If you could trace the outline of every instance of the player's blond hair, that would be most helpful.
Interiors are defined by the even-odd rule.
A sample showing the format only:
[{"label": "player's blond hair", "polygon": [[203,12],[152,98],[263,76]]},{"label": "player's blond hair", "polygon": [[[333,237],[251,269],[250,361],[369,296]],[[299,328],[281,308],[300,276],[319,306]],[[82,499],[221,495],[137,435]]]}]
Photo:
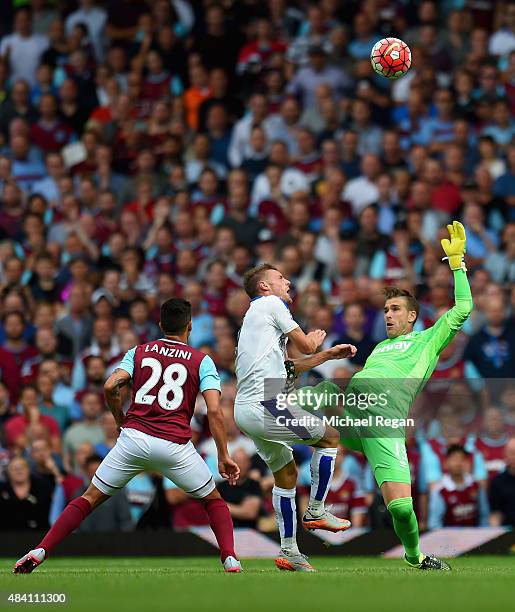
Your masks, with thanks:
[{"label": "player's blond hair", "polygon": [[405,298],[407,307],[409,311],[416,311],[416,317],[415,322],[418,318],[420,309],[420,305],[416,299],[409,291],[405,289],[401,289],[397,287],[386,287],[383,289],[383,293],[385,300],[385,302],[390,299],[400,297]]},{"label": "player's blond hair", "polygon": [[276,270],[278,269],[274,266],[268,263],[264,263],[250,269],[244,274],[243,279],[243,283],[245,291],[251,299],[258,296],[258,286],[264,275],[264,273],[270,270]]}]

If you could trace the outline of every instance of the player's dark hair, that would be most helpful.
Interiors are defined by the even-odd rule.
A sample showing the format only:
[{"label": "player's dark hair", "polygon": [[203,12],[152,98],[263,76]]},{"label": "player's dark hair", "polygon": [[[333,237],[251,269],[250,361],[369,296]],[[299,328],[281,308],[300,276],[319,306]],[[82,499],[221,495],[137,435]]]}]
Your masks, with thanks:
[{"label": "player's dark hair", "polygon": [[451,444],[448,448],[446,452],[446,457],[448,457],[456,453],[462,453],[464,456],[469,457],[470,453],[465,449],[463,445],[457,444]]},{"label": "player's dark hair", "polygon": [[408,311],[416,311],[416,317],[415,322],[418,318],[420,309],[420,306],[418,302],[415,298],[408,290],[395,287],[386,287],[382,290],[386,301],[393,298],[402,297],[406,299]]},{"label": "player's dark hair", "polygon": [[252,268],[245,273],[243,277],[243,283],[245,291],[251,299],[258,295],[258,286],[263,277],[264,273],[270,270],[277,270],[277,268],[272,265],[267,263],[264,263]]},{"label": "player's dark hair", "polygon": [[170,298],[162,304],[160,311],[160,324],[162,329],[165,334],[170,335],[180,334],[184,332],[191,320],[191,303],[185,300],[178,298]]}]

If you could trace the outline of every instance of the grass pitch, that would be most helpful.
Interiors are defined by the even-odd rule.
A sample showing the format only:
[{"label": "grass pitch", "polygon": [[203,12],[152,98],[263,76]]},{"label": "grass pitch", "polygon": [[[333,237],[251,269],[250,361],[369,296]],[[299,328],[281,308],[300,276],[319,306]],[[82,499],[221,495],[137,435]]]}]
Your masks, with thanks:
[{"label": "grass pitch", "polygon": [[[408,569],[401,561],[359,557],[313,557],[309,559],[319,571],[315,574],[302,574],[277,571],[270,560],[245,560],[243,574],[224,574],[216,558],[52,558],[31,575],[11,576],[12,560],[0,559],[0,608],[23,609],[48,608],[93,612],[165,611],[180,612],[235,612],[274,611],[291,612],[303,611],[340,612],[417,612],[449,610],[460,610],[464,612],[513,610],[515,605],[515,557],[463,557],[452,561],[453,572],[424,572]],[[8,593],[66,593],[67,604],[7,604]]]}]

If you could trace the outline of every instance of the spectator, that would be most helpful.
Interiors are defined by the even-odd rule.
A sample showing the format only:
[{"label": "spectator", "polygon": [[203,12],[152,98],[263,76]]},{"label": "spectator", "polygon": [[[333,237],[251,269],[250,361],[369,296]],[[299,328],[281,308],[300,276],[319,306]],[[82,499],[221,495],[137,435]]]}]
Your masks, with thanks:
[{"label": "spectator", "polygon": [[256,73],[269,67],[271,57],[276,54],[283,54],[286,50],[286,46],[282,41],[275,39],[273,35],[272,24],[266,19],[257,19],[255,26],[255,39],[244,46],[239,53],[236,70],[240,74]]},{"label": "spectator", "polygon": [[56,404],[54,399],[55,395],[54,383],[50,376],[43,374],[39,374],[37,380],[37,387],[40,400],[38,406],[41,415],[46,415],[53,418],[59,426],[61,433],[65,430],[70,420],[69,412],[67,406]]},{"label": "spectator", "polygon": [[5,433],[8,446],[14,450],[23,450],[31,440],[32,436],[35,436],[37,431],[49,439],[53,452],[61,452],[61,440],[59,426],[57,422],[52,416],[46,415],[41,413],[38,407],[38,395],[37,388],[31,385],[23,386],[23,388],[20,393],[20,403],[23,410],[23,414],[18,414],[9,419],[5,426]]},{"label": "spectator", "polygon": [[358,367],[363,367],[366,360],[375,346],[374,342],[364,330],[366,322],[365,314],[363,306],[359,303],[347,303],[345,309],[344,314],[345,334],[337,339],[333,344],[333,346],[337,344],[353,344],[358,350],[355,356],[349,359],[349,362]]},{"label": "spectator", "polygon": [[508,146],[507,155],[508,168],[506,168],[506,172],[497,177],[494,183],[493,191],[495,195],[504,198],[512,207],[515,201],[515,146]]},{"label": "spectator", "polygon": [[45,168],[40,159],[40,151],[30,146],[29,134],[22,133],[11,136],[11,143],[12,165],[12,176],[16,181],[16,183],[5,182],[3,198],[6,200],[14,197],[7,193],[7,189],[14,189],[16,197],[20,197],[21,193],[29,193],[32,189],[34,184],[44,177],[45,173]]},{"label": "spectator", "polygon": [[453,100],[451,91],[446,89],[438,89],[434,95],[434,104],[436,108],[436,116],[426,118],[421,121],[419,134],[414,137],[415,142],[429,147],[432,153],[441,153],[445,148],[446,144],[452,141],[454,137],[453,108]]},{"label": "spectator", "polygon": [[341,68],[329,64],[327,54],[323,46],[314,45],[309,48],[309,64],[299,69],[290,83],[287,88],[287,92],[299,99],[304,108],[308,108],[315,105],[316,101],[316,97],[315,93],[318,86],[324,84],[330,84],[334,94],[338,99],[342,98],[345,91],[350,85],[350,80]]},{"label": "spectator", "polygon": [[77,24],[86,24],[89,36],[94,48],[97,62],[101,62],[104,57],[104,32],[107,19],[107,13],[102,7],[95,6],[93,0],[80,0],[78,9],[69,14],[65,22],[66,32],[69,35]]},{"label": "spectator", "polygon": [[198,283],[193,282],[185,286],[183,294],[184,298],[190,302],[192,309],[192,331],[190,335],[189,341],[192,346],[196,348],[203,345],[214,343],[213,328],[213,317],[208,311],[202,296],[203,290],[202,286]]},{"label": "spectator", "polygon": [[435,529],[450,526],[486,526],[488,514],[488,503],[486,493],[483,487],[480,483],[475,482],[470,472],[470,457],[463,447],[459,445],[451,445],[446,453],[445,468],[446,472],[441,481],[436,483],[430,494],[429,520],[428,525],[429,529]]},{"label": "spectator", "polygon": [[9,63],[11,78],[15,80],[18,79],[25,79],[32,87],[36,82],[36,73],[42,53],[47,49],[49,42],[47,36],[39,34],[32,33],[32,16],[29,8],[25,7],[18,9],[15,15],[14,22],[14,33],[3,38],[0,44],[0,55],[6,57]]},{"label": "spectator", "polygon": [[489,40],[489,51],[491,55],[499,56],[501,58],[506,59],[511,52],[515,49],[515,6],[512,2],[508,2],[501,12],[501,27],[492,34]]},{"label": "spectator", "polygon": [[228,152],[228,158],[231,166],[236,168],[241,166],[244,158],[249,152],[251,131],[253,126],[262,126],[268,138],[272,139],[280,121],[276,115],[267,116],[267,101],[265,96],[259,93],[254,93],[249,100],[249,114],[240,119],[233,127],[231,141]]},{"label": "spectator", "polygon": [[484,308],[487,323],[482,329],[471,337],[465,352],[465,359],[469,361],[474,365],[481,376],[487,379],[508,378],[512,376],[515,367],[514,358],[515,328],[506,314],[506,307],[502,298],[497,298],[489,301]]},{"label": "spectator", "polygon": [[248,193],[246,188],[239,187],[234,189],[229,193],[228,204],[228,213],[220,222],[219,227],[228,227],[234,231],[237,242],[243,244],[252,250],[256,243],[259,233],[263,227],[261,223],[257,220],[252,218],[248,213],[249,201]]},{"label": "spectator", "polygon": [[29,282],[29,286],[33,299],[37,302],[44,302],[55,303],[60,301],[62,288],[59,283],[57,277],[57,272],[52,255],[48,252],[41,252],[34,257],[34,269]]},{"label": "spectator", "polygon": [[57,101],[52,93],[46,93],[41,96],[39,103],[39,113],[40,117],[38,121],[32,125],[31,134],[31,139],[35,146],[39,147],[44,153],[52,152],[56,152],[66,145],[75,140],[75,136],[69,125],[60,120],[58,113]]},{"label": "spectator", "polygon": [[431,193],[431,205],[435,210],[447,213],[448,215],[456,212],[460,204],[460,193],[458,187],[450,182],[445,175],[441,164],[437,160],[429,159],[423,164],[424,179],[429,185]]},{"label": "spectator", "polygon": [[130,312],[129,310],[133,330],[138,336],[138,343],[141,344],[160,338],[162,334],[160,330],[156,324],[149,320],[149,310],[147,301],[142,298],[137,298],[130,304]]},{"label": "spectator", "polygon": [[503,413],[497,408],[492,406],[484,412],[480,434],[472,440],[473,448],[481,453],[484,458],[489,481],[505,468],[504,458],[505,454],[505,448],[508,441],[508,437],[505,432],[505,426],[503,418]]},{"label": "spectator", "polygon": [[369,57],[371,47],[373,46],[378,37],[378,36],[373,30],[373,25],[369,17],[365,12],[360,12],[354,18],[353,27],[355,38],[349,43],[349,53],[354,60],[364,59]]},{"label": "spectator", "polygon": [[488,254],[496,250],[498,243],[497,237],[495,233],[485,227],[484,216],[482,208],[477,204],[469,203],[465,208],[463,214],[463,221],[466,229],[468,246],[467,253],[475,263],[480,263],[486,258]]},{"label": "spectator", "polygon": [[104,439],[104,432],[99,422],[99,418],[102,412],[102,405],[100,397],[96,393],[86,392],[81,399],[81,409],[83,420],[70,426],[66,431],[63,437],[63,449],[65,465],[69,469],[71,469],[73,456],[81,444],[88,443],[94,446],[101,443]]},{"label": "spectator", "polygon": [[228,486],[228,483],[224,481],[218,487],[220,493],[222,497],[227,503],[235,528],[239,527],[256,528],[262,501],[262,494],[260,484],[248,475],[251,465],[250,458],[246,452],[242,449],[238,449],[233,452],[234,459],[240,467],[240,477],[234,486]]},{"label": "spectator", "polygon": [[356,99],[352,105],[351,115],[352,119],[351,128],[358,136],[358,145],[357,150],[358,154],[362,156],[366,154],[374,154],[381,150],[383,139],[383,134],[381,129],[371,121],[371,112],[369,104],[365,101],[361,99]]},{"label": "spectator", "polygon": [[506,148],[511,142],[515,132],[515,126],[511,115],[509,103],[505,100],[498,100],[494,105],[493,113],[492,115],[493,121],[491,125],[487,126],[483,129],[483,134],[492,137],[494,141],[499,147]]},{"label": "spectator", "polygon": [[360,166],[361,174],[347,183],[344,190],[343,195],[344,200],[350,202],[354,213],[358,214],[367,206],[377,201],[379,194],[376,182],[381,170],[380,161],[377,155],[370,153],[363,156]]},{"label": "spectator", "polygon": [[21,373],[22,367],[25,361],[29,360],[37,355],[37,351],[23,339],[23,334],[26,323],[24,315],[19,311],[15,311],[9,313],[4,316],[3,323],[5,334],[5,339],[0,348],[0,363],[2,363],[2,378],[10,393],[11,401],[16,402],[20,394]]},{"label": "spectator", "polygon": [[489,273],[493,281],[499,283],[515,283],[515,222],[510,222],[505,227],[502,236],[502,249],[499,251],[491,251],[487,256],[484,263],[485,268]]},{"label": "spectator", "polygon": [[29,95],[30,91],[28,83],[24,80],[18,79],[13,82],[10,97],[2,101],[0,105],[0,127],[3,133],[7,134],[8,129],[12,129],[13,119],[18,118],[26,121],[31,122],[36,118],[36,113],[30,102]]},{"label": "spectator", "polygon": [[55,404],[67,407],[71,405],[74,399],[74,392],[69,384],[70,366],[63,360],[61,360],[62,365],[60,367],[58,361],[54,358],[49,358],[45,357],[38,365],[37,374],[50,377],[54,386],[52,398]]},{"label": "spectator", "polygon": [[32,186],[32,193],[39,194],[43,196],[48,202],[58,202],[60,198],[60,192],[58,186],[58,181],[65,176],[65,169],[62,157],[58,152],[48,152],[45,158],[46,177],[36,182]]},{"label": "spectator", "polygon": [[86,291],[84,287],[78,285],[71,288],[69,296],[69,305],[68,314],[58,320],[56,325],[57,333],[62,335],[71,342],[72,349],[69,356],[74,358],[78,353],[86,347],[92,332],[92,321],[91,316],[88,312],[88,304]]},{"label": "spectator", "polygon": [[212,5],[207,10],[205,16],[205,31],[199,31],[194,41],[192,52],[199,54],[202,64],[209,70],[215,68],[222,68],[229,74],[233,74],[237,59],[238,52],[242,45],[242,35],[237,28],[229,28],[224,10],[221,5]]},{"label": "spectator", "polygon": [[300,28],[299,34],[293,41],[288,50],[287,59],[293,63],[298,65],[303,66],[308,62],[310,50],[314,47],[320,47],[328,54],[333,50],[329,34],[329,30],[322,7],[315,4],[309,4],[307,11],[306,20],[304,28]]},{"label": "spectator", "polygon": [[[356,257],[358,258],[358,262],[360,273],[366,274],[369,269],[370,263],[376,252],[387,247],[389,242],[388,235],[394,227],[389,228],[388,226],[395,218],[395,212],[390,208],[391,202],[381,202],[381,195],[386,196],[385,191],[390,184],[389,176],[385,174],[378,179],[378,188],[380,193],[377,205],[365,207],[359,216],[359,232],[357,236]],[[387,232],[380,232],[378,227],[381,220],[386,227]],[[383,179],[388,177],[388,184],[385,185]],[[387,216],[387,212],[391,212],[391,221]]]},{"label": "spectator", "polygon": [[31,475],[29,466],[27,461],[20,457],[14,457],[7,467],[7,481],[0,483],[0,529],[14,531],[34,530],[43,531],[49,528],[49,517],[51,502],[51,488],[44,480]]}]

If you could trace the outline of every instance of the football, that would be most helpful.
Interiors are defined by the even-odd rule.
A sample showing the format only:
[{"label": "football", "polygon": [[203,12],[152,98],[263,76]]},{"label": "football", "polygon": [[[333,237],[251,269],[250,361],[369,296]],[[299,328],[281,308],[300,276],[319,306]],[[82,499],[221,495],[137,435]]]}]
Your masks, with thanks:
[{"label": "football", "polygon": [[375,72],[380,75],[390,79],[396,79],[406,74],[411,65],[411,51],[407,44],[403,41],[397,38],[390,37],[379,40],[373,47],[371,53],[371,63]]}]

